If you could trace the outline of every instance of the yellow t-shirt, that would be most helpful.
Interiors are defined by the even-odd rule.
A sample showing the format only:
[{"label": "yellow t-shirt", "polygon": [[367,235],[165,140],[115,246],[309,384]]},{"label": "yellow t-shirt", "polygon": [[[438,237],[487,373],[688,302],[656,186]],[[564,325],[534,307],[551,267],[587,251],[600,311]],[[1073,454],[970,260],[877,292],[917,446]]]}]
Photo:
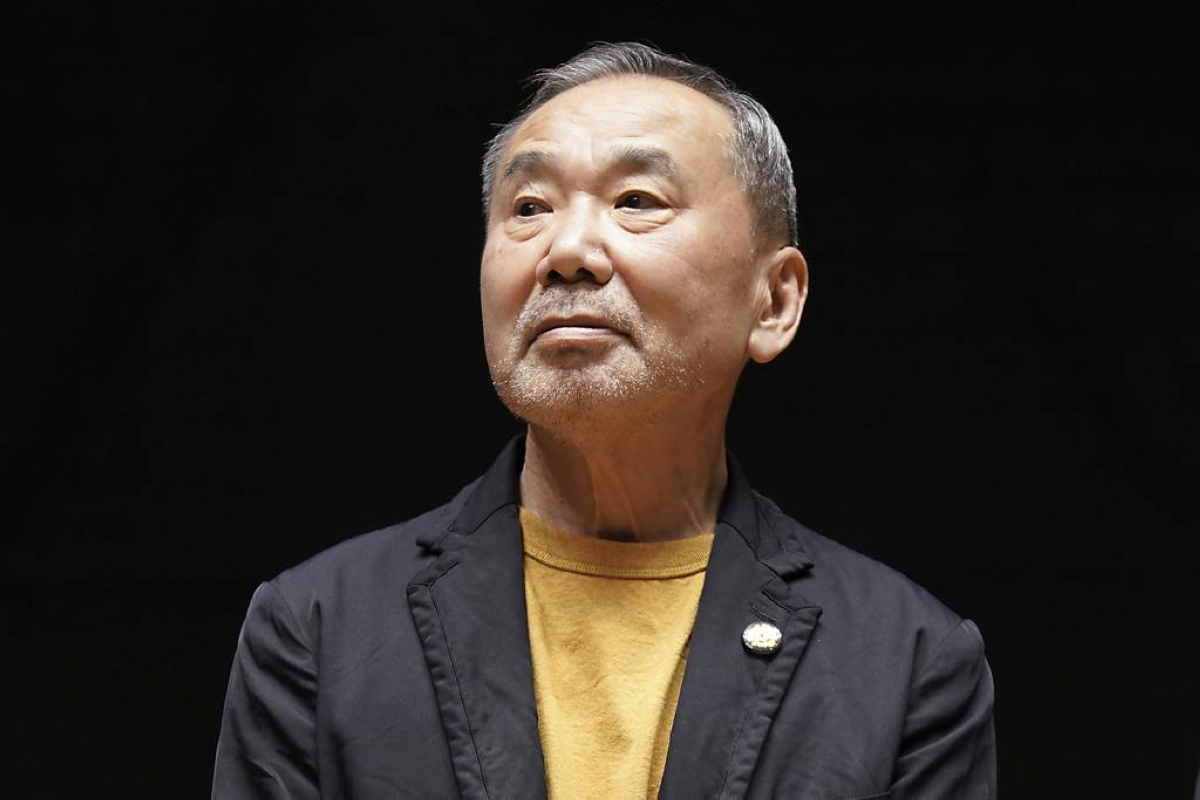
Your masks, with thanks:
[{"label": "yellow t-shirt", "polygon": [[520,516],[524,538],[524,577],[535,693],[548,790],[550,798],[628,798],[657,796],[713,533],[660,543],[623,543],[580,536],[554,529],[522,508]]}]

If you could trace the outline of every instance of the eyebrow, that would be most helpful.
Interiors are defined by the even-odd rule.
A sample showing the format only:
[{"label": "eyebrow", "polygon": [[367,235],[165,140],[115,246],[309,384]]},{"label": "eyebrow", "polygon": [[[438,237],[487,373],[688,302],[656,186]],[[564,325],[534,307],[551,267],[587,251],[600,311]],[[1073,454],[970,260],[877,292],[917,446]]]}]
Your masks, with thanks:
[{"label": "eyebrow", "polygon": [[552,163],[556,158],[548,152],[541,150],[531,150],[516,154],[506,165],[501,176],[501,181],[506,181],[515,176],[530,174],[539,171]]},{"label": "eyebrow", "polygon": [[673,178],[677,177],[680,171],[676,162],[666,151],[658,148],[639,146],[620,146],[613,148],[610,152],[610,162],[609,169],[616,167],[623,167],[623,171],[639,173],[659,174],[664,177]]},{"label": "eyebrow", "polygon": [[[607,173],[616,171],[626,173],[655,174],[668,178],[677,178],[680,170],[675,160],[664,150],[653,147],[624,145],[612,147],[608,152],[603,170]],[[555,154],[544,150],[529,150],[516,155],[506,164],[500,179],[505,182],[512,178],[535,173],[552,167],[558,159]]]}]

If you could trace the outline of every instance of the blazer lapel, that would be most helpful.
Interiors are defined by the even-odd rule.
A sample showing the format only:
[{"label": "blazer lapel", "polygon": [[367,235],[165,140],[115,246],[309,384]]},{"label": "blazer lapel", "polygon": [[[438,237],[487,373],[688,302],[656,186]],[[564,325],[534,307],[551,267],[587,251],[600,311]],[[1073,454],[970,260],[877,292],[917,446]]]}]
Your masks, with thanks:
[{"label": "blazer lapel", "polygon": [[518,513],[517,482],[524,446],[520,437],[511,442],[494,465],[467,496],[462,509],[448,530],[431,532],[420,540],[421,545],[441,554],[431,566],[408,585],[410,611],[417,626],[435,690],[460,791],[467,798],[541,798],[547,795],[533,686],[523,582],[523,552]]},{"label": "blazer lapel", "polygon": [[[770,725],[822,611],[795,594],[793,584],[813,566],[790,529],[782,523],[772,525],[765,498],[755,497],[735,460],[729,456],[729,478],[690,645],[688,659],[673,726],[660,794],[660,798],[739,797],[744,796]],[[771,655],[754,655],[744,648],[740,637],[747,624],[766,620],[779,628],[783,636],[779,649]]]},{"label": "blazer lapel", "polygon": [[[523,455],[523,438],[514,439],[483,478],[467,491],[461,512],[447,529],[426,531],[417,541],[439,557],[407,586],[409,603],[432,678],[460,791],[465,798],[545,798],[546,790],[534,694],[524,598],[523,553],[518,512],[518,477]],[[794,534],[765,499],[754,495],[734,458],[729,456],[729,478],[693,632],[660,793],[660,797],[738,797],[745,794],[772,719],[815,628],[821,611],[798,595],[794,585],[812,566]],[[743,647],[740,636],[747,625],[758,620],[774,623],[784,634],[780,648],[770,656],[753,655]]]}]

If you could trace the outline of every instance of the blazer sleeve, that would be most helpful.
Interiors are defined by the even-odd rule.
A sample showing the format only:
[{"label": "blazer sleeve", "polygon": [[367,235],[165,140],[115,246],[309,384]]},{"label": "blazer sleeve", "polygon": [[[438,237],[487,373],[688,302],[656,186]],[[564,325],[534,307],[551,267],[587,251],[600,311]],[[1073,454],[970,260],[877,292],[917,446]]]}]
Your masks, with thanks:
[{"label": "blazer sleeve", "polygon": [[985,657],[983,639],[976,625],[969,620],[963,620],[943,638],[911,687],[900,756],[897,762],[890,798],[962,798],[970,800],[996,797],[996,750],[993,715],[994,688],[991,672]]},{"label": "blazer sleeve", "polygon": [[318,798],[315,735],[317,675],[315,655],[285,598],[272,583],[264,583],[254,593],[242,628],[228,684],[216,757],[212,789],[213,800],[232,798]]}]

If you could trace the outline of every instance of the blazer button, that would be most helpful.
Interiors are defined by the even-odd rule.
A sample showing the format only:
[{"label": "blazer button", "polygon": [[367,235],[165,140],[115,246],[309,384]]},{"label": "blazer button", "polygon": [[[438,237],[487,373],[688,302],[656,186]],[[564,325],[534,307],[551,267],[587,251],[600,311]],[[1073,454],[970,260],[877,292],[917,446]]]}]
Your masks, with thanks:
[{"label": "blazer button", "polygon": [[775,653],[780,647],[782,640],[782,633],[776,625],[763,621],[756,621],[747,626],[743,632],[742,641],[747,650],[758,655],[769,655]]}]

